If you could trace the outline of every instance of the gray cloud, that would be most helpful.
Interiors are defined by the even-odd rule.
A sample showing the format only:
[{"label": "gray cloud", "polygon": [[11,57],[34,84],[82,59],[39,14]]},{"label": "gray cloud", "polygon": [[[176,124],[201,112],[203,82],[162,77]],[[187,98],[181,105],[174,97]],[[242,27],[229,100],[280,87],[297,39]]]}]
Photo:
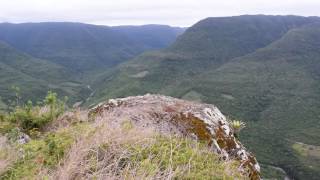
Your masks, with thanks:
[{"label": "gray cloud", "polygon": [[24,22],[64,21],[69,21],[109,25],[140,24],[166,24],[180,26],[189,26],[202,19],[207,17],[222,16],[228,16],[246,14],[276,14],[283,15],[290,14],[308,16],[320,16],[320,0],[281,0],[228,0],[220,1],[212,0],[163,0],[159,1],[151,0],[0,0],[0,22],[13,22],[17,23]]}]

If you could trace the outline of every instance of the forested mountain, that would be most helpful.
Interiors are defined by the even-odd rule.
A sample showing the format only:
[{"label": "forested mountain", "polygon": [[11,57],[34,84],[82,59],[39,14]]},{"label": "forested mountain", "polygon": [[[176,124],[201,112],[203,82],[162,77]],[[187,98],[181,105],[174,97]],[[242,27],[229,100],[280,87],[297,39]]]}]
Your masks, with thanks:
[{"label": "forested mountain", "polygon": [[0,65],[1,71],[0,98],[0,108],[4,107],[15,93],[11,87],[16,86],[20,88],[22,93],[21,95],[26,99],[36,100],[43,97],[49,89],[56,91],[61,95],[67,95],[73,102],[85,100],[92,91],[88,85],[102,72],[147,50],[163,48],[167,46],[175,40],[177,36],[183,32],[185,28],[177,28],[161,25],[118,27],[99,26],[79,23],[24,23],[20,24],[0,23]]},{"label": "forested mountain", "polygon": [[241,137],[251,150],[257,154],[258,159],[264,166],[263,172],[266,177],[272,177],[274,166],[282,168],[291,176],[298,179],[317,179],[320,175],[320,143],[319,138],[320,130],[320,97],[319,92],[320,84],[319,73],[320,51],[320,19],[316,17],[276,16],[238,16],[240,17],[209,18],[202,21],[190,28],[171,46],[165,50],[145,53],[128,62],[122,64],[116,69],[105,73],[105,76],[98,79],[94,87],[97,93],[93,99],[99,100],[112,97],[120,97],[148,93],[158,93],[193,100],[216,104],[224,113],[233,117],[247,122],[248,129]]},{"label": "forested mountain", "polygon": [[[99,68],[107,68],[134,57],[146,50],[163,48],[170,44],[185,29],[181,28],[174,28],[158,25],[151,26],[123,27],[114,27],[100,26],[77,23],[28,23],[18,24],[2,23],[0,26],[0,40],[5,41],[13,47],[25,52],[34,57],[46,59],[66,67],[76,72],[82,72],[92,70]],[[148,35],[143,33],[148,31]]]},{"label": "forested mountain", "polygon": [[[80,83],[73,81],[74,77],[67,69],[63,67],[46,60],[34,58],[11,47],[7,44],[3,42],[0,42],[0,94],[1,99],[0,104],[1,108],[1,101],[5,101],[7,105],[9,100],[14,100],[15,92],[12,87],[18,87],[21,91],[19,92],[19,96],[30,99],[36,99],[45,95],[48,90],[56,91],[63,95],[69,96],[70,98],[74,98],[75,93],[76,94],[83,89]],[[21,100],[27,100],[26,98]],[[2,108],[5,106],[2,104]]]}]

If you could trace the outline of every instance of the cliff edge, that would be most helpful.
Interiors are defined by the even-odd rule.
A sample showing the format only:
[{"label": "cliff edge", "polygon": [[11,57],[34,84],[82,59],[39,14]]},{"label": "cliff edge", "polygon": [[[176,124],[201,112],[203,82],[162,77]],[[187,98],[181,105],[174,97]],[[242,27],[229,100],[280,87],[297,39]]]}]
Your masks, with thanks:
[{"label": "cliff edge", "polygon": [[260,179],[260,167],[256,159],[239,141],[235,136],[237,129],[234,122],[230,122],[214,105],[197,103],[160,95],[152,95],[148,94],[143,96],[137,96],[118,99],[111,99],[90,109],[72,109],[66,112],[61,111],[60,102],[51,106],[30,106],[18,107],[13,113],[0,115],[0,179],[64,179],[68,180],[79,179],[250,179],[255,180]]},{"label": "cliff edge", "polygon": [[160,95],[154,95],[148,94],[143,96],[137,96],[118,99],[110,99],[109,101],[100,104],[90,110],[89,115],[99,121],[104,121],[116,128],[119,128],[124,122],[128,120],[134,124],[134,126],[145,128],[151,128],[156,132],[163,134],[171,134],[207,142],[212,151],[220,155],[223,160],[236,160],[240,162],[239,169],[240,173],[247,174],[252,179],[260,179],[260,167],[255,157],[249,152],[246,149],[235,136],[234,130],[227,119],[219,110],[216,106],[209,104],[202,104]]}]

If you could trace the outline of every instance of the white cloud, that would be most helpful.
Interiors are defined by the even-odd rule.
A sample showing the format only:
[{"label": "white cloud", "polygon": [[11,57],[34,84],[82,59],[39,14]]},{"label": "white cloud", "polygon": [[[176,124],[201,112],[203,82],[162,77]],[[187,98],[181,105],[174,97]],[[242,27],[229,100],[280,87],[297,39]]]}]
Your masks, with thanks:
[{"label": "white cloud", "polygon": [[115,0],[0,0],[0,22],[32,22],[55,21],[72,21],[88,23],[111,25],[136,24],[165,24],[183,26],[189,26],[202,19],[207,17],[220,16],[228,16],[246,14],[281,14],[279,15],[291,14],[309,16],[320,16],[320,1],[318,0],[263,0],[197,0]]}]

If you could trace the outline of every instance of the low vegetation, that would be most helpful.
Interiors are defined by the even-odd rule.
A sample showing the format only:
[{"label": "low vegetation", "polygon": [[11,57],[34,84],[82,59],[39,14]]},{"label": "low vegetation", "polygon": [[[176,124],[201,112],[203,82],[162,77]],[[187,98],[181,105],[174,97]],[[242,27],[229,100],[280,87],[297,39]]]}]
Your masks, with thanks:
[{"label": "low vegetation", "polygon": [[294,149],[295,155],[300,161],[306,165],[308,165],[310,169],[314,169],[315,170],[320,169],[320,146],[310,145],[299,142],[294,142],[292,146],[293,151]]},{"label": "low vegetation", "polygon": [[[190,139],[167,135],[160,135],[148,128],[139,129],[128,121],[124,121],[118,128],[113,127],[102,120],[90,121],[84,118],[82,111],[76,110],[65,112],[65,100],[59,100],[56,93],[50,92],[39,105],[34,105],[30,101],[24,105],[17,105],[11,112],[1,115],[0,128],[0,179],[111,179],[209,179],[246,179],[238,170],[239,163],[232,160],[224,161],[209,148],[206,143],[198,142]],[[26,134],[31,137],[27,142],[20,143],[21,134]]]},{"label": "low vegetation", "polygon": [[237,163],[232,161],[227,162],[219,160],[219,157],[215,154],[204,144],[188,139],[171,136],[162,136],[155,134],[152,130],[131,128],[126,122],[121,129],[116,129],[100,123],[92,126],[98,127],[91,136],[83,139],[74,144],[64,160],[54,173],[49,175],[51,179],[213,179],[245,179],[237,170]]},{"label": "low vegetation", "polygon": [[240,131],[244,128],[245,128],[246,124],[242,121],[238,120],[231,120],[230,122],[231,126],[233,129],[236,136],[239,136]]},{"label": "low vegetation", "polygon": [[[65,111],[67,98],[63,100],[58,99],[56,93],[49,91],[47,95],[43,101],[36,104],[38,105],[34,105],[32,101],[29,100],[26,104],[20,105],[17,100],[15,107],[13,107],[11,112],[4,114],[0,114],[0,133],[7,133],[10,131],[14,130],[13,126],[18,128],[25,133],[32,135],[35,131],[39,131],[55,119]],[[17,99],[19,97],[17,94]]]}]

